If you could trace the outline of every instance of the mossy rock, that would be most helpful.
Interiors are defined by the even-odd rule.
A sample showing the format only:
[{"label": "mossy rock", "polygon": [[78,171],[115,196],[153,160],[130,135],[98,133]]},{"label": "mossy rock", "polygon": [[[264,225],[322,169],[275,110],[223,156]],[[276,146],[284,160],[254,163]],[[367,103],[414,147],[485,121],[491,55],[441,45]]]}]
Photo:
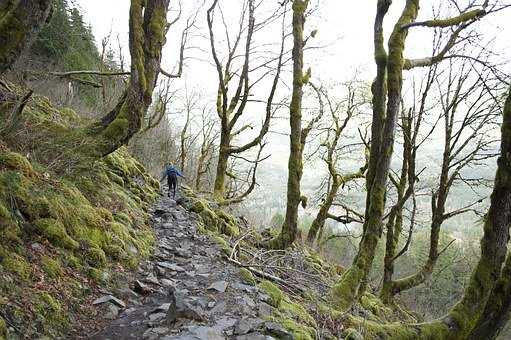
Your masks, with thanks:
[{"label": "mossy rock", "polygon": [[394,321],[394,314],[392,309],[387,306],[377,297],[370,293],[366,293],[360,297],[360,302],[363,308],[372,313],[377,319],[377,321]]},{"label": "mossy rock", "polygon": [[364,338],[361,333],[356,330],[352,328],[348,328],[344,333],[344,339],[347,340],[364,340]]},{"label": "mossy rock", "polygon": [[264,280],[258,284],[258,288],[263,291],[263,292],[269,296],[269,304],[277,308],[279,307],[284,297],[284,293],[281,290],[281,289],[271,282],[267,280]]},{"label": "mossy rock", "polygon": [[34,176],[35,173],[31,164],[27,158],[18,153],[12,152],[2,152],[0,155],[0,165],[1,165],[9,169],[18,170],[27,176]]},{"label": "mossy rock", "polygon": [[49,240],[53,244],[57,246],[72,250],[76,250],[79,246],[78,242],[69,236],[66,230],[61,222],[54,219],[48,218],[42,218],[44,219],[39,219],[33,222],[34,225],[40,234]]},{"label": "mossy rock", "polygon": [[105,252],[101,249],[93,247],[91,247],[85,250],[85,259],[87,263],[93,267],[97,268],[101,268],[105,266],[107,262],[106,256]]},{"label": "mossy rock", "polygon": [[43,270],[50,278],[55,279],[62,277],[64,272],[62,267],[59,261],[51,258],[47,256],[44,256],[41,260],[41,265]]},{"label": "mossy rock", "polygon": [[282,320],[277,320],[277,322],[281,324],[288,332],[290,332],[295,340],[315,340],[315,329],[311,327],[306,326],[291,319],[284,319]]},{"label": "mossy rock", "polygon": [[316,323],[314,319],[303,306],[302,304],[295,303],[288,299],[289,298],[284,298],[280,304],[279,311],[287,317],[295,319],[301,323],[301,324],[305,324],[316,328]]},{"label": "mossy rock", "polygon": [[1,249],[0,254],[1,261],[0,264],[6,271],[16,274],[21,280],[28,281],[30,278],[32,273],[32,269],[29,263],[25,259],[25,258],[13,252]]},{"label": "mossy rock", "polygon": [[34,308],[39,317],[40,325],[45,333],[43,334],[54,335],[61,334],[67,330],[70,324],[68,315],[63,309],[58,300],[47,292],[41,292],[36,295]]},{"label": "mossy rock", "polygon": [[228,242],[223,238],[220,236],[216,235],[212,235],[212,239],[220,246],[222,253],[224,253],[224,255],[229,256],[231,255],[232,249]]},{"label": "mossy rock", "polygon": [[241,277],[244,283],[254,286],[257,282],[252,272],[249,270],[245,268],[240,268],[239,271]]}]

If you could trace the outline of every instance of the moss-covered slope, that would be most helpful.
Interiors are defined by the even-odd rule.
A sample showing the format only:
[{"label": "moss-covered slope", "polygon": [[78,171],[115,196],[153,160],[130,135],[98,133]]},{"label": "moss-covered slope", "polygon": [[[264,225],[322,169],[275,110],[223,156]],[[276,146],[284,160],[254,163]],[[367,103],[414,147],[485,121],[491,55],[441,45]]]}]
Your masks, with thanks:
[{"label": "moss-covered slope", "polygon": [[[30,338],[43,334],[53,337],[65,334],[83,318],[92,316],[85,309],[97,283],[108,283],[112,267],[134,268],[140,259],[150,254],[154,238],[152,229],[148,225],[148,208],[158,195],[159,183],[148,174],[142,165],[123,148],[102,159],[91,159],[80,155],[80,144],[81,124],[85,125],[71,109],[56,110],[46,98],[34,97],[26,107],[15,131],[7,131],[1,125],[0,156],[0,339],[4,336],[6,326],[19,335]],[[16,92],[3,93],[0,103],[0,117],[5,122],[16,100]],[[37,144],[34,135],[41,140]]]}]

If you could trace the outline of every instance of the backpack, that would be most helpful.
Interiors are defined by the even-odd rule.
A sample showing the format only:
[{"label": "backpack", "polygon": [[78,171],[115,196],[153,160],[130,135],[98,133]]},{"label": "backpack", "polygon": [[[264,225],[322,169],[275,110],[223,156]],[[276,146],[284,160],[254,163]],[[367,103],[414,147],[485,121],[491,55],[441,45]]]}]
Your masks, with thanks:
[{"label": "backpack", "polygon": [[170,177],[171,176],[176,177],[178,173],[177,169],[171,166],[166,168],[166,175]]}]

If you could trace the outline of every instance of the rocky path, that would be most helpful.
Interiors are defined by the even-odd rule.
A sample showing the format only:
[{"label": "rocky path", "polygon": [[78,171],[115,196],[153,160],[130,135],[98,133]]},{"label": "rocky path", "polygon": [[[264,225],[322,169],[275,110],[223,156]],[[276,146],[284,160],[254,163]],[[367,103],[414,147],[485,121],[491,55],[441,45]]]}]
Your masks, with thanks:
[{"label": "rocky path", "polygon": [[220,247],[208,237],[197,232],[195,215],[187,211],[174,200],[164,197],[154,206],[152,219],[157,237],[157,248],[152,258],[141,264],[134,281],[127,283],[114,294],[104,296],[95,301],[104,311],[104,317],[114,319],[106,328],[90,337],[90,339],[187,339],[235,339],[240,340],[273,339],[272,335],[281,339],[292,339],[292,336],[275,323],[264,321],[272,312],[272,307],[266,303],[268,297],[253,286],[244,284],[237,267],[222,260]]}]

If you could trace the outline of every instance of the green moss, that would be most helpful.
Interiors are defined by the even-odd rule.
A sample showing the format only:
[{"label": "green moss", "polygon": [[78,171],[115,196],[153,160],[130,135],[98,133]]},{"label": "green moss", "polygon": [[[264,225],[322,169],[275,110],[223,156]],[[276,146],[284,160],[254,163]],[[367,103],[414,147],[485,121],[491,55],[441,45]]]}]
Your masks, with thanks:
[{"label": "green moss", "polygon": [[44,256],[41,260],[41,265],[43,270],[50,278],[55,279],[59,278],[63,276],[63,270],[59,261],[46,256]]},{"label": "green moss", "polygon": [[271,282],[267,280],[264,280],[258,284],[259,289],[269,296],[270,300],[269,299],[269,304],[277,308],[279,307],[283,299],[284,295],[280,288]]},{"label": "green moss", "polygon": [[85,261],[90,265],[93,267],[97,268],[101,268],[105,266],[107,262],[105,252],[101,249],[93,247],[91,247],[86,250],[85,255]]},{"label": "green moss", "polygon": [[364,340],[364,337],[356,330],[352,328],[348,328],[344,333],[344,339],[347,340]]},{"label": "green moss", "polygon": [[8,337],[8,333],[6,323],[4,319],[0,315],[0,340],[4,340]]},{"label": "green moss", "polygon": [[19,237],[20,235],[20,229],[18,223],[14,220],[12,215],[8,208],[7,209],[0,200],[0,237],[4,244],[14,243],[15,244],[19,244],[21,241]]},{"label": "green moss", "polygon": [[128,132],[129,122],[125,117],[119,116],[112,122],[108,126],[103,132],[104,137],[108,141],[119,141],[123,140],[126,136]]},{"label": "green moss", "polygon": [[239,272],[241,277],[244,282],[250,285],[256,285],[256,280],[252,272],[245,268],[240,268]]},{"label": "green moss", "polygon": [[0,165],[5,167],[9,169],[17,170],[21,171],[24,175],[28,176],[32,176],[35,174],[32,166],[26,157],[23,156],[18,153],[13,152],[9,152],[3,153],[3,151],[0,155]]},{"label": "green moss", "polygon": [[102,207],[96,209],[98,215],[104,220],[108,222],[113,222],[114,220],[112,212]]},{"label": "green moss", "polygon": [[118,213],[113,214],[113,219],[117,222],[121,223],[125,225],[130,225],[132,222],[130,217],[125,213],[121,212],[116,212]]},{"label": "green moss", "polygon": [[21,256],[13,252],[6,251],[1,249],[0,254],[1,261],[0,263],[3,268],[7,271],[15,274],[23,280],[25,281],[29,280],[32,272],[30,264]]},{"label": "green moss", "polygon": [[290,319],[277,320],[284,328],[292,334],[294,339],[299,340],[314,340],[316,332],[314,328],[306,326],[295,321]]},{"label": "green moss", "polygon": [[70,323],[67,313],[63,309],[59,301],[47,292],[41,292],[36,295],[34,308],[38,316],[39,322],[45,334],[54,335],[63,333],[69,327]]},{"label": "green moss", "polygon": [[367,310],[383,321],[392,321],[394,318],[394,314],[391,308],[387,306],[378,298],[372,294],[366,293],[360,297],[360,302],[363,307]]},{"label": "green moss", "polygon": [[232,251],[232,249],[229,244],[225,239],[220,236],[216,235],[212,235],[212,239],[219,245],[222,251],[225,255],[230,256]]},{"label": "green moss", "polygon": [[301,323],[316,327],[316,323],[314,319],[303,306],[302,304],[295,303],[288,299],[289,298],[284,298],[280,304],[279,311],[286,316],[293,318],[297,320]]},{"label": "green moss", "polygon": [[79,243],[69,236],[67,232],[62,223],[54,219],[46,218],[44,219],[39,219],[33,222],[39,233],[46,238],[53,244],[64,248],[73,250],[79,247]]},{"label": "green moss", "polygon": [[362,270],[352,265],[346,272],[344,272],[339,281],[332,289],[332,300],[336,308],[342,311],[344,311],[348,309],[354,301],[356,292],[358,289],[358,281],[361,275],[363,275]]}]

